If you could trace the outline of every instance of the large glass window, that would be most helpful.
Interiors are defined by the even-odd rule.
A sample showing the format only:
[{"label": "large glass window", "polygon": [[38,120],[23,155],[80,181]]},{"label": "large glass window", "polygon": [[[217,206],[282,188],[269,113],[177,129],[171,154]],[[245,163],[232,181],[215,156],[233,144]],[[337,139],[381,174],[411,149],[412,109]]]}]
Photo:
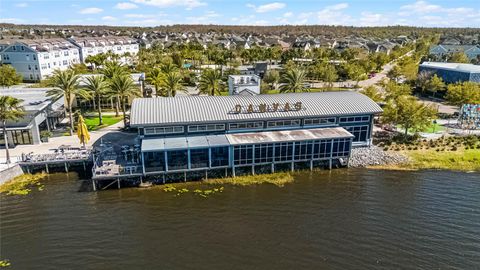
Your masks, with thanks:
[{"label": "large glass window", "polygon": [[350,140],[348,139],[337,139],[333,141],[332,152],[332,157],[339,157],[348,156],[350,151]]},{"label": "large glass window", "polygon": [[211,166],[213,167],[228,166],[229,164],[229,148],[227,147],[213,147],[215,148],[211,148]]},{"label": "large glass window", "polygon": [[269,121],[267,122],[267,126],[268,128],[272,128],[287,127],[300,126],[300,119],[296,119],[292,120],[287,120]]},{"label": "large glass window", "polygon": [[230,123],[229,125],[229,129],[232,130],[239,130],[258,129],[262,129],[263,127],[263,122],[243,122],[239,123]]},{"label": "large glass window", "polygon": [[255,145],[255,162],[256,164],[263,163],[272,162],[273,160],[273,151],[274,149],[273,144],[263,144],[259,145]]},{"label": "large glass window", "polygon": [[190,152],[190,156],[191,168],[208,168],[209,166],[209,157],[208,148],[204,148],[206,149],[191,149]]},{"label": "large glass window", "polygon": [[339,120],[340,123],[351,123],[362,122],[366,122],[370,121],[370,116],[352,116],[350,117],[340,117]]},{"label": "large glass window", "polygon": [[241,165],[252,164],[253,162],[253,146],[251,145],[243,145],[239,146],[235,146],[234,149],[234,164],[237,165]]},{"label": "large glass window", "polygon": [[352,126],[348,127],[344,127],[345,129],[353,135],[355,136],[355,137],[353,141],[356,142],[363,142],[367,141],[368,137],[368,126]]},{"label": "large glass window", "polygon": [[293,143],[291,142],[287,142],[289,143],[279,143],[275,144],[275,161],[291,161],[292,159]]},{"label": "large glass window", "polygon": [[295,160],[310,160],[312,157],[312,144],[314,144],[310,141],[306,141],[304,142],[296,142],[295,145]]},{"label": "large glass window", "polygon": [[184,131],[184,127],[182,126],[173,126],[169,127],[153,127],[145,128],[144,130],[144,134],[147,135],[151,135],[170,134],[183,133]]},{"label": "large glass window", "polygon": [[167,154],[168,166],[168,170],[176,170],[187,169],[188,167],[188,154],[187,150],[180,150],[176,151],[168,151]]},{"label": "large glass window", "polygon": [[332,118],[317,118],[305,119],[304,121],[304,125],[306,126],[310,126],[327,125],[331,125],[336,123],[336,120],[333,116]]},{"label": "large glass window", "polygon": [[188,126],[188,132],[201,132],[216,131],[220,131],[225,130],[225,124],[209,124],[207,125],[192,125]]},{"label": "large glass window", "polygon": [[164,152],[147,152],[143,154],[144,158],[145,170],[146,172],[163,171],[165,170],[165,163]]}]

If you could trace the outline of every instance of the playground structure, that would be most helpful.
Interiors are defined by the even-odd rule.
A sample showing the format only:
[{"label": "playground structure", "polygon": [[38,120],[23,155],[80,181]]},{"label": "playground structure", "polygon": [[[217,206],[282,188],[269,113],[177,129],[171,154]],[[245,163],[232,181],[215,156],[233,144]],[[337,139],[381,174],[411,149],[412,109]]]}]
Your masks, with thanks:
[{"label": "playground structure", "polygon": [[480,104],[463,104],[459,112],[459,114],[458,123],[461,128],[467,130],[476,130],[480,129]]}]

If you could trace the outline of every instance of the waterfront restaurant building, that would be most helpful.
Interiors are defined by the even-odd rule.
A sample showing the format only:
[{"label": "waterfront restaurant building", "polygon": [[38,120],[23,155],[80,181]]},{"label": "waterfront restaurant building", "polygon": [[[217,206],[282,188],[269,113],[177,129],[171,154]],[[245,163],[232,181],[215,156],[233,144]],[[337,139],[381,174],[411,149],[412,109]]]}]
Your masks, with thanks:
[{"label": "waterfront restaurant building", "polygon": [[371,145],[373,119],[374,115],[382,112],[381,108],[369,98],[357,92],[340,92],[299,93],[249,96],[194,96],[158,98],[140,98],[133,101],[131,112],[131,127],[137,128],[141,144],[143,175],[169,175],[173,173],[179,173],[187,178],[187,172],[203,175],[220,174],[235,176],[241,174],[269,173],[281,170],[310,169],[317,167],[347,166],[351,148]]}]

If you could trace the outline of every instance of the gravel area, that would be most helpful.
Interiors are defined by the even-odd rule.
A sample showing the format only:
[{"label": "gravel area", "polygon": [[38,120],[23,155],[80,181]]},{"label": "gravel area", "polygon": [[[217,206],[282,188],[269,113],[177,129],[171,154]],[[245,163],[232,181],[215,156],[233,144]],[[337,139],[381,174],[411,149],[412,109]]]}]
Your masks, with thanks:
[{"label": "gravel area", "polygon": [[398,153],[384,151],[380,148],[376,146],[370,146],[372,147],[353,148],[351,152],[351,156],[349,162],[349,167],[356,168],[379,165],[394,165],[406,163],[409,161],[407,157]]}]

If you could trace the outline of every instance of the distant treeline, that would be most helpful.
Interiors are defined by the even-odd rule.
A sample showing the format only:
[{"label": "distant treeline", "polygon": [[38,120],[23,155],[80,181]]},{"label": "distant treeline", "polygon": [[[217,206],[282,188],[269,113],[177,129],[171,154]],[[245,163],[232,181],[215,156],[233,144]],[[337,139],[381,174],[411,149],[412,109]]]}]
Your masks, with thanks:
[{"label": "distant treeline", "polygon": [[282,34],[299,36],[304,35],[335,37],[342,37],[351,35],[384,38],[389,38],[401,35],[406,35],[410,37],[418,37],[428,35],[456,36],[459,35],[478,35],[480,28],[431,28],[404,26],[363,27],[343,26],[311,25],[289,25],[267,26],[229,25],[170,25],[151,27],[111,26],[100,25],[96,26],[66,25],[22,25],[8,24],[2,23],[0,27],[16,30],[33,28],[38,30],[45,29],[67,30],[65,29],[80,30],[113,31],[128,32],[146,32],[150,31],[173,32],[190,32],[205,33],[212,32],[223,33],[271,35],[282,35]]}]

